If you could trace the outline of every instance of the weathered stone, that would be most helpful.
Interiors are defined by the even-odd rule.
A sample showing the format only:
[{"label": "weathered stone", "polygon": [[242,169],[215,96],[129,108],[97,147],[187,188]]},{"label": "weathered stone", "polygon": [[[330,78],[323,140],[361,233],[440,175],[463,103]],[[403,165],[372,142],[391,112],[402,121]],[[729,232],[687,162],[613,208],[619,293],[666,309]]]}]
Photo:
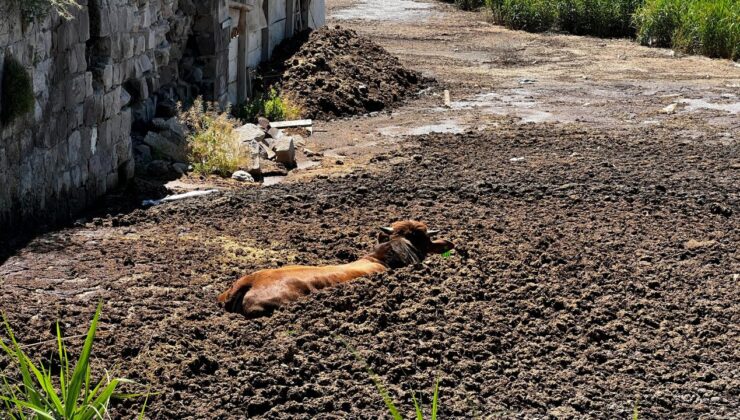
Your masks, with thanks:
[{"label": "weathered stone", "polygon": [[70,162],[80,162],[80,155],[82,140],[80,131],[75,131],[68,137],[68,152],[67,157]]},{"label": "weathered stone", "polygon": [[124,87],[121,91],[120,102],[120,106],[123,107],[128,106],[132,99],[132,97]]},{"label": "weathered stone", "polygon": [[258,126],[253,124],[246,124],[236,129],[236,131],[239,136],[239,141],[243,144],[249,144],[256,141],[258,142],[264,140],[266,136],[264,131]]},{"label": "weathered stone", "polygon": [[189,165],[185,163],[174,163],[172,166],[175,171],[176,172],[181,175],[186,174],[189,170]]},{"label": "weathered stone", "polygon": [[152,159],[151,149],[148,145],[142,144],[139,145],[135,146],[134,150],[135,152],[135,156],[136,156],[138,160],[139,158],[144,162],[150,162]]},{"label": "weathered stone", "polygon": [[295,167],[296,163],[295,154],[295,149],[294,142],[292,138],[288,137],[289,138],[283,138],[276,141],[274,150],[276,155],[276,161],[285,165],[288,167]]},{"label": "weathered stone", "polygon": [[275,139],[279,139],[284,136],[282,130],[275,128],[271,128],[267,131],[267,135],[272,138]]},{"label": "weathered stone", "polygon": [[183,146],[173,142],[159,134],[153,132],[149,132],[144,139],[144,143],[150,146],[154,154],[179,162],[187,162],[187,154],[185,148]]},{"label": "weathered stone", "polygon": [[276,154],[274,150],[273,152],[273,149],[263,142],[259,142],[258,147],[259,145],[259,156],[266,159],[271,160],[277,159],[276,158]]},{"label": "weathered stone", "polygon": [[147,174],[157,177],[167,175],[170,171],[170,164],[163,160],[153,160],[147,167]]},{"label": "weathered stone", "polygon": [[302,136],[298,135],[295,135],[291,137],[293,137],[294,143],[296,147],[305,147],[306,143],[306,141]]},{"label": "weathered stone", "polygon": [[270,128],[270,122],[267,118],[261,117],[259,117],[258,120],[258,125],[265,131],[269,130]]},{"label": "weathered stone", "polygon": [[231,178],[241,182],[254,182],[254,178],[248,172],[241,170],[234,172],[231,177]]}]

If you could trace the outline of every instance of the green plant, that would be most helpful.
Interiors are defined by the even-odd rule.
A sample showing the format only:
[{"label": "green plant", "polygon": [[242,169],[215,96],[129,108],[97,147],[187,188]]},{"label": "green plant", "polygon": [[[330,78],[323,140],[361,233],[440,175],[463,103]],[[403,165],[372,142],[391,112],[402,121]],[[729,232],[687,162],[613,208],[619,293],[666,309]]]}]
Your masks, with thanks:
[{"label": "green plant", "polygon": [[634,401],[633,411],[632,420],[639,420],[639,400],[636,399],[635,403]]},{"label": "green plant", "polygon": [[713,57],[740,59],[740,1],[736,0],[485,0],[486,7],[490,12],[493,21],[511,28],[537,32],[555,29],[579,35],[592,35],[602,37],[636,36],[638,41],[645,45],[660,47],[671,47],[690,53],[698,53]]},{"label": "green plant", "polygon": [[96,383],[91,383],[91,372],[90,359],[99,318],[103,304],[99,304],[87,333],[81,354],[75,365],[74,369],[70,371],[70,360],[58,322],[56,329],[56,338],[60,364],[58,376],[55,382],[52,367],[45,368],[41,363],[38,368],[19,345],[5,316],[2,317],[10,343],[0,340],[0,346],[11,362],[17,365],[20,375],[20,382],[15,382],[4,373],[0,374],[2,381],[0,385],[0,406],[4,407],[6,418],[13,419],[33,418],[73,420],[103,419],[107,412],[112,397],[126,399],[142,396],[138,394],[116,394],[119,383],[132,382],[122,378],[110,379],[107,374]]},{"label": "green plant", "polygon": [[15,8],[20,11],[24,21],[29,22],[37,19],[46,17],[52,10],[65,19],[69,19],[73,18],[73,10],[82,8],[76,0],[6,0],[4,10],[6,13],[10,11],[9,9]]},{"label": "green plant", "polygon": [[32,111],[34,107],[35,101],[31,77],[23,65],[12,56],[9,55],[5,57],[3,68],[2,81],[2,92],[1,105],[2,114],[0,118],[4,124],[9,123],[19,117]]},{"label": "green plant", "polygon": [[671,47],[674,34],[680,25],[681,17],[684,13],[683,10],[685,3],[681,0],[652,0],[646,2],[642,7],[638,9],[634,16],[634,20],[635,24],[638,28],[637,37],[638,41],[644,45],[659,47]]},{"label": "green plant", "polygon": [[[367,372],[383,400],[386,407],[394,420],[403,420],[403,416],[400,413],[396,405],[387,389],[383,384],[381,379],[372,369],[364,358],[348,343],[344,339],[339,339],[358,361],[364,365]],[[431,420],[437,420],[438,416],[439,402],[439,387],[440,379],[435,380],[435,386],[432,401],[431,414]],[[414,406],[416,420],[424,420],[424,411],[415,394],[412,394],[412,399]]]},{"label": "green plant", "polygon": [[229,176],[234,172],[248,159],[242,150],[236,130],[237,122],[229,117],[229,112],[219,112],[218,107],[212,103],[205,103],[199,96],[188,110],[179,112],[179,121],[188,128],[188,140],[189,157],[195,172],[203,174],[214,174],[222,176]]},{"label": "green plant", "polygon": [[644,45],[675,48],[690,53],[698,53],[713,57],[731,58],[736,60],[740,58],[740,3],[736,0],[647,0],[635,14],[634,21],[638,29],[637,38]]},{"label": "green plant", "polygon": [[503,0],[501,7],[501,13],[505,25],[514,29],[520,29],[532,32],[542,32],[552,29],[556,18],[556,11],[552,6],[550,0]]},{"label": "green plant", "polygon": [[485,4],[485,0],[443,0],[449,3],[453,3],[458,7],[463,10],[476,10]]},{"label": "green plant", "polygon": [[296,101],[289,94],[278,94],[277,90],[272,89],[266,94],[260,95],[249,101],[236,109],[235,117],[248,122],[252,122],[256,121],[258,117],[264,117],[271,121],[277,121],[301,119],[302,110]]}]

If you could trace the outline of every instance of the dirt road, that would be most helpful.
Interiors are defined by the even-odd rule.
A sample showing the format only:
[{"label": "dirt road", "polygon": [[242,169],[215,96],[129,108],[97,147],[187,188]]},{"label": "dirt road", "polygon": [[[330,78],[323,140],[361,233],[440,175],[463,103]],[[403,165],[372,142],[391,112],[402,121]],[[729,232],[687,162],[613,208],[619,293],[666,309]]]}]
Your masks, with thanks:
[{"label": "dirt road", "polygon": [[[342,336],[356,348],[388,386],[405,414],[411,415],[411,393],[420,390],[428,403],[435,378],[441,377],[441,418],[628,418],[637,403],[641,418],[730,418],[740,412],[740,158],[737,106],[740,70],[729,61],[670,57],[667,51],[641,48],[627,41],[516,33],[485,24],[478,16],[433,3],[387,0],[383,15],[357,1],[329,1],[333,23],[341,17],[371,17],[376,20],[340,20],[396,53],[406,65],[436,78],[440,85],[387,114],[323,123],[308,145],[343,158],[324,159],[322,166],[292,174],[284,184],[253,188],[86,221],[77,227],[42,235],[0,265],[0,305],[25,344],[50,340],[52,322],[62,319],[66,335],[82,334],[98,300],[106,302],[95,354],[96,367],[117,365],[119,374],[150,385],[159,393],[148,404],[150,418],[377,418],[386,412],[361,363],[337,339]],[[407,217],[427,221],[459,246],[453,255],[313,295],[264,319],[248,320],[222,312],[214,298],[241,274],[259,268],[350,261],[371,250],[377,226]],[[32,347],[36,357],[53,355],[53,342]],[[443,108],[440,93],[445,87],[453,93],[453,108]],[[131,402],[115,406],[117,416],[131,416]],[[675,102],[673,113],[659,112]]]}]

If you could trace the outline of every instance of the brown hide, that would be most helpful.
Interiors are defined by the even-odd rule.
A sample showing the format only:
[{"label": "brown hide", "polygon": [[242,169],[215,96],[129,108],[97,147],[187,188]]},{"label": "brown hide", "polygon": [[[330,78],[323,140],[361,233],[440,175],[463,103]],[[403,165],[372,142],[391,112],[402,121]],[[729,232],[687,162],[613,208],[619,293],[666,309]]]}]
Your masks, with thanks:
[{"label": "brown hide", "polygon": [[277,269],[261,270],[237,280],[230,289],[220,295],[218,300],[224,304],[227,311],[241,313],[249,317],[261,316],[271,313],[274,309],[314,291],[344,283],[356,278],[386,271],[391,268],[398,268],[419,263],[430,253],[442,253],[454,247],[449,241],[430,241],[425,223],[410,221],[393,223],[393,232],[380,237],[382,244],[371,254],[355,262],[346,264],[317,267],[311,266],[288,266]]}]

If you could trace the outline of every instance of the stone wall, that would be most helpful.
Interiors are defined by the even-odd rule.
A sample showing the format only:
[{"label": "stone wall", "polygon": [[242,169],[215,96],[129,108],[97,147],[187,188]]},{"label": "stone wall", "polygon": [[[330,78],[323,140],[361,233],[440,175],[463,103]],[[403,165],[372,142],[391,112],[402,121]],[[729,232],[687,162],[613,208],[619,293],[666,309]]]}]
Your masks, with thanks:
[{"label": "stone wall", "polygon": [[226,92],[225,68],[229,29],[221,27],[226,9],[224,0],[81,0],[79,9],[72,10],[73,19],[66,20],[53,13],[41,21],[25,23],[17,10],[4,10],[5,15],[0,20],[0,70],[6,56],[13,56],[24,65],[33,79],[33,90],[36,101],[34,112],[0,127],[0,232],[8,232],[8,228],[26,225],[53,224],[66,219],[95,202],[99,197],[129,180],[135,172],[130,129],[138,121],[144,124],[160,113],[173,116],[176,100],[201,95],[210,100],[224,99]]},{"label": "stone wall", "polygon": [[[91,205],[104,194],[127,183],[135,174],[134,141],[139,143],[158,117],[166,120],[176,115],[177,101],[187,102],[198,96],[226,105],[229,98],[229,58],[232,28],[237,23],[230,17],[228,0],[77,0],[81,7],[72,10],[72,19],[65,20],[53,12],[41,20],[26,23],[18,10],[6,8],[7,0],[0,0],[0,75],[6,57],[12,56],[25,67],[33,79],[34,111],[12,122],[0,125],[0,238],[13,228],[57,224]],[[249,14],[247,66],[254,67],[263,58],[262,28],[272,25],[267,46],[270,51],[282,38],[285,22],[285,0],[266,0],[271,9],[270,16],[263,16],[262,7],[255,7]],[[323,20],[323,0],[314,0],[321,8],[312,12]],[[140,144],[136,148],[138,158],[140,149],[148,147]]]}]

